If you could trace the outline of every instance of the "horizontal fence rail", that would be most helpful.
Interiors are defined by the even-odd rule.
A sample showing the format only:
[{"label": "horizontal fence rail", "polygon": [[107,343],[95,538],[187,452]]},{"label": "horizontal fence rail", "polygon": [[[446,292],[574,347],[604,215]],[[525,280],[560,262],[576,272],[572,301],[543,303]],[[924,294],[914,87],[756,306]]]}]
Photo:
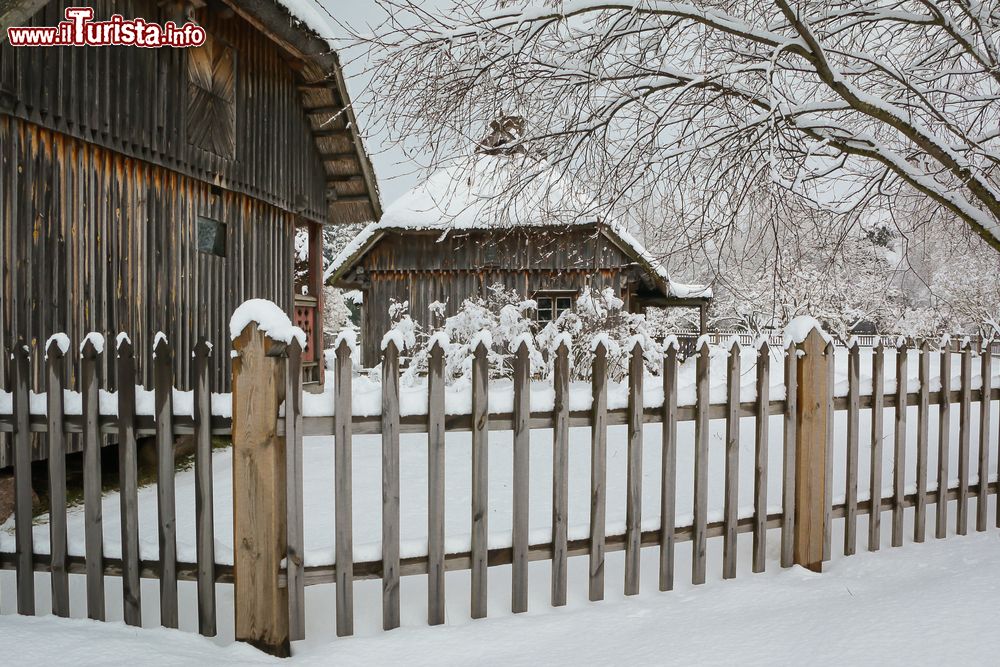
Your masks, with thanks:
[{"label": "horizontal fence rail", "polygon": [[[208,344],[197,345],[192,360],[195,389],[181,415],[172,379],[170,344],[162,336],[155,344],[153,414],[137,414],[135,395],[101,394],[96,370],[102,354],[115,354],[118,387],[135,385],[130,343],[122,339],[112,353],[90,338],[81,348],[81,414],[65,414],[62,367],[69,347],[54,341],[47,348],[44,410],[29,386],[27,345],[12,350],[8,411],[0,401],[0,433],[11,442],[16,488],[13,553],[0,553],[0,569],[17,571],[16,603],[19,613],[34,614],[34,572],[50,572],[54,614],[69,615],[68,573],[85,574],[87,616],[104,619],[103,578],[122,577],[124,620],[141,626],[139,579],[158,579],[161,624],[176,628],[178,615],[177,581],[198,581],[197,609],[200,633],[213,636],[218,628],[214,583],[237,584],[236,635],[276,654],[288,654],[288,642],[305,637],[305,588],[317,584],[335,584],[337,635],[354,634],[354,581],[382,580],[384,629],[399,627],[402,576],[427,575],[427,623],[444,623],[445,572],[470,569],[472,617],[487,615],[488,568],[511,564],[512,613],[528,610],[528,562],[551,560],[550,599],[555,607],[566,603],[568,557],[588,556],[588,598],[604,599],[606,554],[625,551],[623,590],[638,593],[642,548],[658,547],[658,588],[665,591],[675,587],[675,545],[692,543],[692,583],[706,582],[708,539],[721,538],[723,578],[738,576],[738,536],[752,537],[751,570],[766,570],[768,530],[779,529],[781,566],[797,563],[818,569],[832,556],[831,520],[844,520],[844,555],[856,553],[858,516],[870,517],[864,543],[871,552],[880,549],[884,512],[892,545],[924,540],[928,506],[935,505],[934,537],[948,536],[948,501],[957,501],[955,532],[987,530],[987,496],[999,490],[991,478],[990,401],[1000,401],[1000,383],[993,376],[993,342],[940,349],[925,342],[901,341],[887,372],[886,347],[878,340],[870,357],[861,358],[858,341],[844,350],[815,331],[787,349],[729,341],[723,354],[705,338],[689,356],[673,345],[659,352],[659,372],[648,372],[638,343],[629,352],[626,405],[608,408],[608,351],[602,342],[595,345],[587,409],[571,409],[570,351],[565,341],[554,352],[551,408],[532,410],[528,342],[513,350],[512,408],[491,413],[488,349],[483,341],[473,350],[468,414],[448,414],[444,350],[439,341],[432,346],[421,414],[401,414],[401,351],[389,338],[383,352],[380,414],[353,415],[352,400],[357,382],[350,343],[339,340],[325,393],[309,400],[329,401],[328,415],[306,413],[299,343],[239,338],[231,400],[213,400],[206,361],[213,352]],[[332,437],[334,456],[329,480],[336,499],[336,564],[306,564],[302,439],[308,436]],[[214,525],[211,436],[231,436],[241,456],[278,455],[234,474],[234,527],[234,544],[270,553],[254,581],[240,581],[240,558],[260,559],[260,553],[235,551],[235,565],[216,562],[215,534],[229,528]],[[354,560],[352,445],[356,436],[377,435],[381,443],[381,558]],[[400,434],[427,434],[428,547],[424,555],[400,557]],[[446,550],[444,524],[447,433],[471,432],[471,538],[467,549]],[[510,546],[490,547],[487,521],[490,433],[513,432],[513,505]],[[180,562],[176,547],[174,447],[178,436],[194,436],[197,561]],[[548,540],[529,539],[528,436],[541,428],[552,434],[552,521]],[[136,446],[146,436],[156,442],[158,559],[141,559],[138,550]],[[80,438],[84,455],[85,556],[69,556],[66,547],[66,441]],[[100,446],[118,444],[122,557],[106,558],[102,541]],[[627,439],[624,530],[607,529],[608,428],[622,425]],[[50,554],[33,553],[30,479],[33,446],[48,451]],[[568,518],[569,456],[590,457],[588,535],[570,538]],[[642,528],[642,447],[660,450],[660,527]],[[710,422],[727,424],[719,451],[726,464],[721,476],[709,476]],[[677,517],[676,489],[679,476],[694,480],[691,520]],[[740,512],[740,466],[753,469],[752,513]],[[741,454],[740,420],[754,419],[752,455]],[[710,514],[708,486],[725,488],[721,515]],[[569,429],[589,429],[589,449],[570,444]],[[267,400],[257,405],[242,388],[251,376]],[[678,467],[678,445],[694,446],[690,469]],[[693,423],[693,443],[678,441],[678,424]],[[658,443],[642,433],[644,424],[663,424]],[[269,494],[259,495],[260,478],[246,477],[266,467]],[[833,489],[833,465],[844,466],[846,485]],[[831,448],[838,437],[844,440],[846,459],[834,461]],[[907,433],[916,433],[916,459],[907,461]],[[783,435],[776,442],[768,427],[772,418],[783,421]],[[753,397],[747,401],[740,378],[754,377]],[[906,486],[903,470],[916,468],[916,488]],[[768,465],[768,450],[782,453],[780,469]],[[861,456],[869,457],[869,479],[859,479]],[[768,491],[768,478],[781,480],[781,498]],[[254,604],[258,626],[240,625]],[[861,432],[859,413],[872,413],[870,428]],[[722,384],[710,377],[720,363],[725,370]],[[930,446],[937,446],[937,466],[928,466]],[[951,442],[950,419],[960,426],[957,442]],[[949,465],[951,446],[957,447],[958,470]],[[645,389],[663,393],[644,406]],[[938,415],[938,433],[931,433],[928,417]],[[904,510],[913,508],[912,526],[904,526]],[[844,433],[834,426],[836,414],[844,415]],[[970,407],[980,406],[975,430]],[[875,501],[859,499],[859,486]],[[953,361],[960,374],[952,387]],[[211,414],[221,404],[229,414]],[[859,442],[875,443],[863,453]]]}]

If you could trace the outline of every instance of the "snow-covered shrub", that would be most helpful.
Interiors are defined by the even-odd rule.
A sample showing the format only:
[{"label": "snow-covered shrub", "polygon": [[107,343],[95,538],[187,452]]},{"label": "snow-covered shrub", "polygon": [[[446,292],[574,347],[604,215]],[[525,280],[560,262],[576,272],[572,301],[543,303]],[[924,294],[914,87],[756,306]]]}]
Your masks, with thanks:
[{"label": "snow-covered shrub", "polygon": [[[609,288],[597,293],[585,287],[573,308],[540,329],[532,314],[536,306],[534,301],[521,299],[517,292],[497,284],[488,289],[488,296],[466,299],[456,313],[446,318],[439,327],[424,328],[412,320],[406,303],[393,303],[390,312],[395,338],[406,340],[406,350],[402,357],[404,384],[411,384],[427,372],[430,349],[436,340],[445,348],[445,377],[448,382],[470,379],[474,350],[480,341],[488,342],[488,359],[491,379],[512,377],[515,353],[523,341],[528,345],[531,377],[550,377],[556,350],[562,341],[568,342],[571,350],[571,378],[577,380],[590,379],[596,340],[602,340],[608,349],[608,371],[611,378],[619,381],[627,375],[629,353],[636,341],[643,347],[645,367],[651,372],[659,371],[660,350],[648,332],[643,316],[623,311],[624,302]],[[444,313],[440,303],[431,306],[433,320],[439,320]]]},{"label": "snow-covered shrub", "polygon": [[610,287],[598,292],[585,287],[577,299],[572,310],[564,312],[554,321],[546,325],[537,335],[538,346],[547,353],[547,375],[551,370],[556,348],[567,334],[571,341],[571,378],[575,380],[588,380],[591,376],[592,364],[597,340],[603,341],[608,351],[608,376],[615,380],[621,380],[627,375],[630,352],[636,342],[642,346],[645,366],[649,372],[657,373],[662,362],[659,347],[650,334],[644,316],[623,311],[624,303]]}]

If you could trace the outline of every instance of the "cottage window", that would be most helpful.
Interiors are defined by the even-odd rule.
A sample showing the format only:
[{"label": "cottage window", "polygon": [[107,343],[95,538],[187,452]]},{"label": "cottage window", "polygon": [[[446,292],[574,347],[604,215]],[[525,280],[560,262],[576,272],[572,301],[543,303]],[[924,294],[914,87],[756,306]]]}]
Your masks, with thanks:
[{"label": "cottage window", "polygon": [[573,303],[573,296],[569,294],[536,294],[534,298],[537,304],[536,313],[536,320],[541,323],[546,323],[555,320],[563,313],[572,309]]},{"label": "cottage window", "polygon": [[199,216],[197,223],[198,247],[198,251],[204,253],[222,257],[226,257],[226,224],[212,219]]}]

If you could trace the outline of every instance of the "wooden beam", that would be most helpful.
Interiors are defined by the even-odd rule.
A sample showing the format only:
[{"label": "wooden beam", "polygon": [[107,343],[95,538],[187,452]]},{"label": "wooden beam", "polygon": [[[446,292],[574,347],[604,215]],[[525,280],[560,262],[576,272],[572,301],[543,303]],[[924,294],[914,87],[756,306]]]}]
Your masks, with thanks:
[{"label": "wooden beam", "polygon": [[314,138],[352,138],[352,131],[347,128],[334,128],[336,129],[315,130],[311,132]]},{"label": "wooden beam", "polygon": [[332,114],[338,114],[344,111],[343,105],[336,105],[324,104],[326,105],[306,106],[303,108],[307,115]]},{"label": "wooden beam", "polygon": [[320,155],[323,161],[328,161],[346,158],[358,158],[357,152],[353,151],[342,151],[324,152],[320,152]]},{"label": "wooden beam", "polygon": [[7,28],[23,24],[47,4],[47,0],[0,0],[0,45],[7,40]]}]

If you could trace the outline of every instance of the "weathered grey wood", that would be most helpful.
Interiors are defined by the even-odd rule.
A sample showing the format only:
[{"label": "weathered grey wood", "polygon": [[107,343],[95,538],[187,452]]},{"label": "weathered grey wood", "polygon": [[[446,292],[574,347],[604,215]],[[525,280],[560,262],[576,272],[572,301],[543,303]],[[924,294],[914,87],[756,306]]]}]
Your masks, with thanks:
[{"label": "weathered grey wood", "polygon": [[569,348],[564,340],[557,349],[554,362],[553,455],[552,502],[552,535],[553,553],[551,575],[551,605],[556,606],[566,605],[568,569],[567,554],[568,532],[569,478]]},{"label": "weathered grey wood", "polygon": [[137,446],[135,431],[135,398],[136,374],[132,343],[128,338],[121,338],[117,344],[118,408],[118,444],[122,559],[123,571],[123,612],[125,622],[130,625],[141,627],[140,555],[139,551]]},{"label": "weathered grey wood", "polygon": [[399,628],[400,620],[399,580],[400,556],[400,510],[399,505],[400,487],[399,418],[399,351],[394,340],[388,339],[383,351],[382,374],[382,577],[383,630]]},{"label": "weathered grey wood", "polygon": [[17,556],[16,583],[17,613],[24,615],[35,615],[34,575],[32,530],[31,445],[32,438],[29,425],[30,412],[29,401],[30,379],[30,363],[28,346],[23,339],[17,339],[12,350],[13,364],[14,415],[16,426],[13,445],[15,500],[14,512],[15,524],[15,549]]},{"label": "weathered grey wood", "polygon": [[[940,539],[946,537],[948,521],[948,501],[941,498],[941,492],[949,487],[950,428],[951,403],[947,399],[939,402],[937,480],[938,499],[936,507],[935,538]],[[949,345],[938,351],[940,361],[939,366],[939,372],[942,394],[946,396],[950,393],[950,385],[952,361],[952,353]]]},{"label": "weathered grey wood", "polygon": [[[872,507],[880,507],[882,488],[882,453],[884,430],[884,348],[881,338],[873,351],[872,362],[872,395],[870,473],[870,483],[869,490]],[[880,528],[881,518],[881,511],[873,510],[869,515],[868,551],[879,551],[881,536]]]},{"label": "weathered grey wood", "polygon": [[[233,439],[233,505],[235,635],[237,640],[248,642],[264,651],[285,658],[290,654],[288,589],[279,583],[282,560],[287,557],[286,490],[287,465],[285,439],[277,435],[276,424],[285,389],[284,343],[275,343],[253,322],[249,322],[233,342],[234,349],[232,385],[233,391],[232,435]],[[337,577],[341,574],[338,560]]]},{"label": "weathered grey wood", "polygon": [[929,393],[930,375],[929,364],[930,348],[926,339],[921,345],[919,353],[919,380],[920,381],[918,411],[917,439],[916,484],[916,501],[914,515],[914,541],[918,543],[925,541],[926,526],[928,445],[929,435]]},{"label": "weathered grey wood", "polygon": [[624,595],[635,595],[639,592],[640,572],[641,522],[642,483],[642,432],[643,376],[644,371],[643,350],[641,345],[637,342],[630,352],[628,383],[627,472],[625,570]]},{"label": "weathered grey wood", "polygon": [[606,509],[607,423],[607,350],[604,342],[599,342],[595,348],[592,368],[591,447],[590,520],[589,545],[589,600],[594,601],[604,600],[605,530]]},{"label": "weathered grey wood", "polygon": [[528,344],[522,340],[515,353],[514,368],[514,385],[513,476],[513,549],[512,572],[512,613],[527,612],[528,594],[529,511],[530,437],[529,423],[530,417],[530,362]]},{"label": "weathered grey wood", "polygon": [[827,511],[826,472],[829,446],[828,437],[828,394],[829,389],[826,351],[827,347],[821,332],[813,328],[800,345],[803,355],[797,358],[797,389],[795,495],[796,527],[794,545],[794,563],[816,572],[821,572],[825,545],[825,519]]},{"label": "weathered grey wood", "polygon": [[830,560],[832,553],[832,522],[833,486],[834,428],[835,356],[835,348],[831,339],[824,348],[824,364],[826,372],[826,391],[825,398],[826,426],[826,452],[824,464],[825,476],[824,486],[823,529],[823,562]]},{"label": "weathered grey wood", "polygon": [[987,526],[987,513],[989,502],[988,494],[983,491],[988,487],[989,475],[990,418],[991,404],[990,397],[992,366],[992,357],[990,347],[990,339],[983,342],[980,358],[981,362],[982,394],[980,405],[978,473],[976,516],[976,530],[980,532],[985,531]]},{"label": "weathered grey wood", "polygon": [[49,452],[48,467],[50,514],[49,526],[50,540],[50,575],[52,594],[52,613],[57,616],[68,617],[70,613],[67,564],[67,535],[66,444],[63,421],[64,402],[63,398],[64,354],[57,341],[53,340],[49,343],[46,353],[46,385],[47,435]]},{"label": "weathered grey wood", "polygon": [[338,637],[353,635],[354,620],[353,616],[353,578],[352,477],[352,367],[351,348],[343,338],[335,350],[334,392],[335,446],[334,466],[335,510],[336,605],[336,629]]},{"label": "weathered grey wood", "polygon": [[847,373],[848,383],[846,475],[844,550],[844,555],[852,555],[856,554],[859,458],[860,404],[860,352],[857,340],[853,338],[849,344]]},{"label": "weathered grey wood", "polygon": [[480,341],[474,351],[472,366],[472,477],[471,556],[472,560],[471,585],[471,615],[474,619],[485,618],[487,614],[488,522],[488,376],[488,350],[484,342]]},{"label": "weathered grey wood", "polygon": [[756,385],[757,397],[756,402],[754,480],[754,518],[752,572],[757,573],[765,572],[766,560],[767,506],[769,423],[770,348],[765,340],[758,349],[756,365]]},{"label": "weathered grey wood", "polygon": [[156,422],[157,492],[159,555],[162,571],[160,582],[160,620],[163,627],[174,628],[178,626],[177,576],[176,572],[177,552],[176,548],[175,483],[173,419],[173,388],[172,349],[165,336],[160,336],[154,349],[154,411]]},{"label": "weathered grey wood", "polygon": [[88,338],[81,349],[81,387],[84,424],[83,438],[84,468],[84,482],[86,577],[88,618],[96,620],[105,620],[104,568],[103,557],[102,487],[100,453],[102,437],[98,429],[99,407],[99,389],[97,373],[99,353],[92,338]]},{"label": "weathered grey wood", "polygon": [[286,541],[286,571],[289,617],[288,621],[289,641],[305,639],[304,540],[304,477],[302,440],[303,436],[302,393],[302,349],[298,340],[293,338],[286,349],[285,386],[285,409],[286,421],[285,440],[286,492],[287,496]]},{"label": "weathered grey wood", "polygon": [[[216,636],[217,630],[215,592],[215,545],[213,496],[212,443],[210,430],[211,416],[211,393],[209,370],[212,349],[207,340],[201,339],[194,348],[194,396],[193,415],[195,423],[195,478],[196,542],[198,571],[197,594],[198,599],[199,631],[203,636]],[[294,426],[294,419],[288,419],[285,423]]]},{"label": "weathered grey wood", "polygon": [[896,405],[894,409],[894,446],[893,469],[893,504],[891,538],[891,546],[897,547],[902,545],[903,531],[905,485],[905,465],[907,421],[906,416],[907,372],[907,349],[905,343],[902,339],[898,342],[896,349]]},{"label": "weathered grey wood", "polygon": [[956,532],[960,535],[966,535],[968,524],[969,481],[971,413],[971,346],[968,340],[962,342],[961,359],[961,375],[959,417],[959,446],[958,469],[959,475],[958,498],[958,505],[956,521]]},{"label": "weathered grey wood", "polygon": [[723,559],[723,579],[736,578],[737,539],[736,527],[738,516],[739,432],[740,426],[738,408],[740,401],[740,347],[738,341],[734,339],[730,348],[727,363],[727,402],[725,464]]},{"label": "weathered grey wood", "polygon": [[445,576],[444,531],[445,509],[445,408],[443,371],[444,367],[444,350],[439,340],[432,342],[428,364],[428,573],[428,624],[433,625],[443,624],[445,619]]},{"label": "weathered grey wood", "polygon": [[662,410],[661,494],[661,516],[659,578],[659,590],[668,591],[673,589],[674,579],[676,496],[677,425],[678,351],[676,342],[667,346],[663,362],[663,382],[664,400]]},{"label": "weathered grey wood", "polygon": [[797,438],[796,429],[798,406],[797,398],[798,394],[798,365],[796,361],[796,347],[791,345],[786,348],[784,357],[786,404],[783,422],[783,438],[782,521],[780,560],[782,567],[791,567],[794,563],[795,507],[795,496],[796,444]]},{"label": "weathered grey wood", "polygon": [[710,400],[709,392],[710,372],[710,350],[707,340],[703,339],[697,351],[696,372],[695,458],[692,538],[692,584],[705,584],[706,574],[707,521],[708,509],[708,456],[709,426],[708,407]]}]

